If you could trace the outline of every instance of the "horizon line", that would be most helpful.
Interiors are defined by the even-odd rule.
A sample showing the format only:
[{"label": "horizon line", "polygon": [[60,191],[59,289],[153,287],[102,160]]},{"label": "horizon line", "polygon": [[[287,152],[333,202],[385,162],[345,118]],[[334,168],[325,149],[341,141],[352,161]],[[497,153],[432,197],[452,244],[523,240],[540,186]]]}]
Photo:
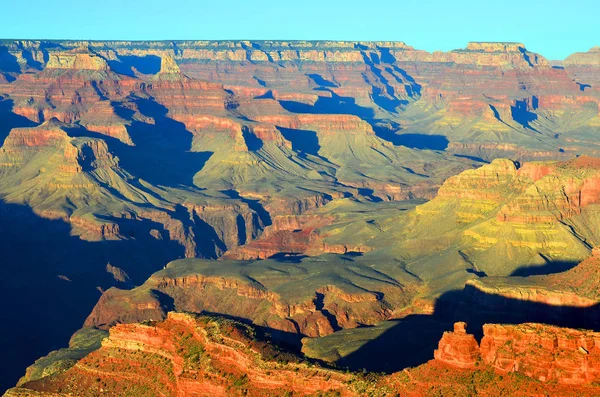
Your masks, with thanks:
[{"label": "horizon line", "polygon": [[[155,42],[192,42],[196,41],[215,42],[308,42],[312,43],[323,42],[358,43],[401,43],[415,50],[430,53],[434,53],[439,52],[444,53],[463,50],[467,47],[457,48],[450,50],[435,50],[431,51],[417,48],[402,40],[370,40],[310,39],[84,39],[62,38],[58,39],[54,38],[0,38],[0,42],[12,41],[63,42],[74,42],[78,41],[85,42],[130,42],[134,43]],[[527,45],[521,41],[482,41],[472,40],[467,42],[467,45],[471,43],[492,44],[520,44],[527,50]],[[584,53],[598,47],[598,45],[592,47],[586,51],[575,51],[561,59],[552,59],[545,56],[540,52],[530,51],[536,54],[540,55],[550,61],[562,61],[566,59],[570,56],[577,53]]]}]

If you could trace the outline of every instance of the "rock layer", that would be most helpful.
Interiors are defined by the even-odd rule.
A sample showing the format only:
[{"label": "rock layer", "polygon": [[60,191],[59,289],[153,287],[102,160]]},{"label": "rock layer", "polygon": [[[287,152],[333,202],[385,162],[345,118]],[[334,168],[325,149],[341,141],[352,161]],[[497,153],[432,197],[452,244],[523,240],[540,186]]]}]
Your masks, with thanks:
[{"label": "rock layer", "polygon": [[[111,329],[108,337],[103,340],[100,348],[67,367],[48,375],[33,379],[7,392],[5,397],[56,397],[74,395],[85,397],[98,395],[115,396],[142,394],[146,396],[255,396],[292,395],[386,396],[399,394],[414,397],[440,395],[497,395],[499,391],[515,396],[540,395],[567,396],[571,395],[592,396],[598,393],[598,385],[562,383],[565,378],[558,378],[559,382],[540,382],[523,375],[529,373],[530,365],[518,370],[519,375],[496,368],[500,375],[494,373],[494,367],[482,363],[475,369],[455,368],[450,364],[433,360],[422,366],[388,375],[358,374],[323,368],[317,364],[303,361],[298,355],[273,347],[263,331],[230,320],[170,312],[165,322],[119,325]],[[576,367],[570,359],[591,347],[591,336],[577,331],[564,330],[555,339],[549,338],[547,327],[529,323],[516,331],[505,326],[489,325],[481,350],[484,357],[497,354],[495,343],[503,344],[515,337],[515,350],[527,349],[531,342],[544,342],[537,349],[557,349],[561,352],[555,360],[568,370],[560,375],[573,373]],[[445,334],[446,351],[451,343],[464,340],[464,323],[456,327],[461,335]],[[527,351],[514,357],[504,353],[503,357],[525,363]],[[593,371],[590,366],[586,371],[588,378],[569,378],[589,382]],[[531,364],[537,369],[544,368],[544,360]],[[544,337],[524,330],[542,330]],[[511,347],[503,352],[513,352]]]},{"label": "rock layer", "polygon": [[511,372],[517,372],[541,381],[555,381],[566,384],[579,384],[596,382],[600,376],[599,360],[600,354],[600,334],[595,332],[556,327],[533,323],[513,325],[486,324],[483,328],[484,335],[479,347],[473,335],[465,334],[465,323],[456,323],[454,332],[445,333],[435,354],[435,359],[453,367],[475,369],[479,363],[489,365],[498,373],[503,374]]}]

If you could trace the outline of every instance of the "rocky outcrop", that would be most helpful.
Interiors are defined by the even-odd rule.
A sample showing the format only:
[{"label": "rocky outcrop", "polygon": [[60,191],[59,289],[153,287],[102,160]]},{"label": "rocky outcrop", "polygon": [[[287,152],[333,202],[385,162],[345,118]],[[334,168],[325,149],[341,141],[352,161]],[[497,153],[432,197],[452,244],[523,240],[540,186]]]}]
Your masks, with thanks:
[{"label": "rocky outcrop", "polygon": [[343,328],[352,328],[362,324],[373,324],[392,317],[396,308],[400,309],[411,299],[415,291],[413,285],[403,285],[364,265],[331,255],[327,270],[322,270],[322,259],[292,257],[288,260],[299,264],[302,270],[290,273],[289,262],[285,258],[256,261],[248,268],[249,262],[224,260],[213,264],[221,270],[216,274],[211,262],[195,260],[184,260],[171,263],[162,271],[157,273],[143,285],[131,291],[112,289],[106,291],[86,321],[86,326],[106,328],[118,323],[162,319],[168,308],[198,313],[205,312],[224,313],[281,331],[306,336],[323,336]]},{"label": "rocky outcrop", "polygon": [[176,74],[181,73],[179,67],[173,58],[169,56],[165,56],[161,58],[161,65],[159,73],[164,74]]},{"label": "rocky outcrop", "polygon": [[232,396],[245,395],[256,396],[287,393],[298,395],[333,392],[346,396],[359,395],[346,385],[354,376],[336,371],[324,369],[303,362],[295,355],[275,348],[252,328],[232,321],[208,317],[198,317],[181,313],[169,313],[167,319],[160,323],[120,325],[112,328],[108,337],[102,341],[102,347],[79,361],[71,368],[61,373],[24,383],[20,388],[11,389],[6,395],[10,397],[37,395],[46,396],[80,395],[85,396],[101,393],[108,396],[115,396],[138,391],[146,396],[176,396],[180,395],[207,396]]},{"label": "rocky outcrop", "polygon": [[[600,175],[597,158],[582,156],[573,160],[562,162],[532,162],[521,165],[513,161],[497,159],[490,164],[474,170],[469,170],[448,179],[441,187],[436,198],[416,208],[410,216],[409,229],[404,238],[408,240],[423,238],[429,239],[433,235],[453,241],[467,265],[473,265],[490,276],[502,276],[526,274],[525,266],[530,266],[530,271],[544,266],[549,262],[560,261],[577,263],[589,256],[591,245],[595,244],[599,237],[590,224],[594,218],[600,196],[598,188]],[[444,251],[449,245],[443,245],[432,251],[455,255],[456,250]],[[428,247],[422,247],[418,252],[426,251]]]},{"label": "rocky outcrop", "polygon": [[284,115],[274,115],[272,116],[260,116],[255,119],[260,122],[267,122],[275,125],[279,127],[296,130],[311,130],[316,131],[320,134],[326,135],[338,133],[363,134],[374,134],[370,125],[356,116],[350,115],[296,115],[292,116]]},{"label": "rocky outcrop", "polygon": [[5,139],[3,147],[4,151],[10,151],[15,152],[19,151],[19,147],[30,147],[61,146],[64,142],[69,140],[67,133],[60,127],[65,126],[56,119],[52,119],[35,128],[25,128],[12,130],[10,134]]},{"label": "rocky outcrop", "polygon": [[598,309],[600,298],[597,287],[600,262],[597,247],[591,256],[575,266],[565,271],[546,275],[532,275],[528,277],[516,277],[508,278],[490,277],[474,280],[470,280],[466,283],[465,292],[472,300],[482,306],[497,312],[512,313],[519,313],[524,316],[533,316],[541,319],[545,316],[546,321],[562,321],[570,319],[571,323],[591,328],[596,327],[600,322],[600,313]]},{"label": "rocky outcrop", "polygon": [[466,333],[466,323],[462,322],[454,323],[454,332],[445,332],[439,343],[439,347],[434,353],[435,360],[439,361],[458,368],[471,369],[475,368],[477,361],[480,357],[479,346],[474,336]]},{"label": "rocky outcrop", "polygon": [[591,66],[600,67],[600,46],[596,46],[585,52],[581,52],[573,54],[566,58],[564,62],[565,65],[574,66]]},{"label": "rocky outcrop", "polygon": [[[517,326],[486,325],[484,338],[476,367],[456,367],[457,362],[442,362],[437,358],[424,365],[388,375],[361,374],[320,367],[317,363],[307,362],[295,354],[276,347],[262,329],[219,318],[170,312],[164,321],[114,326],[96,350],[63,366],[40,376],[34,376],[6,393],[5,397],[58,397],[76,395],[84,397],[96,395],[117,396],[132,393],[148,396],[232,396],[301,395],[374,396],[400,395],[414,397],[437,395],[465,395],[469,393],[494,396],[500,390],[507,390],[513,396],[549,395],[565,397],[570,395],[591,396],[598,394],[598,386],[590,382],[596,378],[594,355],[598,354],[592,334],[579,331],[554,329],[536,324]],[[457,324],[456,333],[445,334],[445,357],[453,349],[455,358],[471,357],[478,347],[473,337],[464,333],[464,324]],[[452,348],[450,344],[469,340],[468,349]],[[553,359],[551,354],[534,359],[532,349],[536,354],[543,351],[556,353]],[[510,365],[508,372],[499,363]],[[46,360],[57,356],[55,351]],[[484,363],[488,358],[493,360],[491,364]]]},{"label": "rocky outcrop", "polygon": [[[89,244],[94,254],[55,258],[48,264],[47,277],[75,280],[76,270],[85,273],[75,284],[103,290],[115,285],[126,288],[141,284],[168,261],[180,258],[266,258],[274,256],[303,268],[300,255],[314,255],[334,261],[360,262],[358,276],[350,266],[312,266],[315,285],[299,294],[300,276],[285,287],[278,276],[290,270],[275,264],[279,272],[260,267],[259,286],[238,269],[231,275],[199,272],[203,281],[182,288],[186,274],[168,276],[180,284],[164,283],[125,301],[123,314],[116,304],[97,316],[102,323],[164,317],[171,299],[192,310],[231,310],[243,317],[262,309],[250,319],[280,330],[316,335],[385,319],[406,308],[417,287],[416,274],[437,293],[445,288],[461,288],[466,280],[480,274],[508,275],[524,264],[544,267],[546,262],[579,261],[600,241],[595,223],[598,189],[597,164],[583,156],[576,163],[517,165],[525,159],[558,160],[599,153],[596,131],[600,126],[597,67],[594,62],[595,50],[557,66],[518,43],[471,43],[463,50],[428,53],[399,42],[215,41],[128,42],[3,40],[0,46],[0,196],[5,200],[30,206],[37,215],[69,227],[69,244]],[[449,180],[436,199],[403,217],[406,207],[374,202],[431,198],[446,178],[500,156],[511,158]],[[32,286],[27,295],[34,296],[37,290],[24,273],[16,285]],[[383,279],[366,266],[369,262],[385,275]],[[270,301],[256,292],[276,294],[279,298]],[[109,262],[128,276],[129,282],[119,270],[106,271]]]},{"label": "rocky outcrop", "polygon": [[105,71],[110,70],[105,59],[97,55],[77,50],[73,52],[67,52],[55,54],[50,54],[46,67],[49,69],[63,69],[86,70]]},{"label": "rocky outcrop", "polygon": [[473,335],[465,334],[465,323],[456,323],[454,332],[444,334],[435,353],[435,360],[454,367],[482,370],[476,366],[490,365],[497,373],[503,374],[516,372],[541,381],[555,381],[566,384],[580,384],[596,382],[600,376],[600,333],[531,323],[516,325],[487,324],[482,327],[484,335],[479,347]]}]

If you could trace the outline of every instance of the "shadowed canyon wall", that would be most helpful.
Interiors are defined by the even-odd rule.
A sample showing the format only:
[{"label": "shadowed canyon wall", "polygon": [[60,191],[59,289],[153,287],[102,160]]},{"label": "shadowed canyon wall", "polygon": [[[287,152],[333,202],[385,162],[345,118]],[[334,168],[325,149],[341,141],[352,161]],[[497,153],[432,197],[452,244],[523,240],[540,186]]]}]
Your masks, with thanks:
[{"label": "shadowed canyon wall", "polygon": [[[83,325],[106,328],[117,323],[164,319],[171,309],[231,315],[277,331],[298,345],[300,336],[324,336],[427,310],[441,294],[469,283],[510,295],[493,276],[536,276],[571,269],[598,245],[596,207],[598,196],[597,159],[580,155],[597,155],[600,126],[600,53],[597,48],[573,55],[558,64],[528,50],[522,43],[469,43],[464,50],[428,53],[400,42],[274,41],[180,41],[168,42],[0,40],[0,230],[3,259],[2,302],[14,302],[3,312],[2,347],[11,363],[0,379],[0,390],[13,385],[32,360],[66,344],[70,335]],[[562,280],[544,279],[539,284],[572,285],[569,275]],[[22,347],[14,343],[25,332],[34,343]],[[502,262],[491,260],[508,251]]]}]

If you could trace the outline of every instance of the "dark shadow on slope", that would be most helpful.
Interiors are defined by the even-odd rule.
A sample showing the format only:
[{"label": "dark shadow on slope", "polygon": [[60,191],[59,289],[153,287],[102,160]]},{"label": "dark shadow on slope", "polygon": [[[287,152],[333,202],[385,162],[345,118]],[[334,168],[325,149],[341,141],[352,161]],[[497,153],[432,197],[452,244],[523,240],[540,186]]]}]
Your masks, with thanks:
[{"label": "dark shadow on slope", "polygon": [[580,91],[585,92],[585,91],[587,88],[591,88],[592,86],[589,84],[582,83],[576,82],[576,83],[579,87]]},{"label": "dark shadow on slope", "polygon": [[292,263],[297,264],[301,263],[304,258],[307,258],[307,256],[302,254],[294,253],[283,252],[279,252],[279,253],[273,255],[268,258],[269,259],[274,259],[278,261],[278,262],[287,263]]},{"label": "dark shadow on slope", "polygon": [[497,120],[502,122],[501,116],[500,115],[497,109],[494,105],[490,104],[489,103],[489,107],[492,111],[494,115],[494,116]]},{"label": "dark shadow on slope", "polygon": [[524,47],[519,47],[519,51],[522,53],[523,57],[530,67],[534,67],[534,65],[531,60],[529,55]]},{"label": "dark shadow on slope", "polygon": [[487,160],[485,160],[479,157],[466,155],[460,154],[454,154],[455,157],[468,159],[473,161],[481,163],[488,164],[491,162]]},{"label": "dark shadow on slope", "polygon": [[242,128],[242,132],[243,138],[248,148],[248,150],[252,151],[256,151],[261,149],[263,145],[263,141],[256,136],[247,126],[243,126]]},{"label": "dark shadow on slope", "polygon": [[407,105],[409,101],[397,99],[394,94],[389,94],[389,89],[385,91],[378,87],[373,86],[372,90],[373,90],[372,98],[375,103],[380,107],[391,113],[398,113],[397,108],[402,105]]},{"label": "dark shadow on slope", "polygon": [[442,151],[447,149],[449,142],[446,136],[438,135],[416,134],[398,134],[392,133],[387,135],[386,136],[387,140],[397,146],[402,145],[410,148],[419,149],[437,150]]},{"label": "dark shadow on slope", "polygon": [[241,196],[238,191],[231,189],[233,190],[226,190],[221,192],[231,198],[237,199],[248,205],[248,207],[254,211],[258,216],[264,226],[270,226],[272,223],[271,217],[269,213],[260,202],[259,200],[255,199],[248,199]]},{"label": "dark shadow on slope", "polygon": [[[218,234],[215,228],[194,211],[190,212],[184,205],[177,204],[174,211],[168,212],[171,217],[181,222],[185,230],[188,230],[188,236],[192,239],[195,246],[195,250],[192,256],[208,259],[216,259],[228,249],[223,239]],[[236,225],[239,226],[239,217],[236,217]],[[245,221],[243,227],[244,231],[246,227]],[[238,233],[243,232],[239,228]]]},{"label": "dark shadow on slope", "polygon": [[16,57],[10,53],[6,46],[0,46],[0,71],[4,72],[15,73],[20,73],[21,69]]},{"label": "dark shadow on slope", "polygon": [[403,78],[411,84],[405,86],[407,89],[407,91],[412,98],[421,96],[422,86],[416,82],[414,78],[408,74],[405,70],[400,68],[393,64],[393,69],[397,72],[401,74]]},{"label": "dark shadow on slope", "polygon": [[305,154],[310,154],[314,156],[319,156],[318,152],[321,148],[316,131],[294,129],[290,129],[281,127],[276,127],[281,133],[284,138],[292,143],[292,150],[300,153],[300,155]]},{"label": "dark shadow on slope", "polygon": [[[134,237],[120,240],[85,241],[71,235],[70,225],[62,221],[44,219],[35,214],[26,206],[4,203],[0,201],[0,249],[2,253],[2,276],[0,280],[0,302],[4,303],[0,316],[0,349],[3,359],[0,365],[0,393],[13,386],[24,373],[26,367],[50,351],[67,346],[71,335],[81,326],[100,296],[99,288],[104,290],[112,286],[127,288],[141,283],[171,260],[183,257],[184,248],[176,242],[169,241],[167,232],[159,225],[146,221],[112,219],[119,227]],[[131,276],[131,284],[118,282],[106,269],[108,262]],[[154,228],[166,238],[157,240],[149,233]]]},{"label": "dark shadow on slope", "polygon": [[133,69],[134,68],[139,72],[143,74],[152,75],[158,73],[161,67],[161,57],[154,55],[137,56],[133,55],[126,56],[120,55],[117,60],[110,61],[108,62],[111,69],[117,73],[130,76],[135,76]]},{"label": "dark shadow on slope", "polygon": [[[412,97],[416,97],[421,95],[422,86],[416,82],[414,78],[403,69],[399,67],[395,64],[397,60],[390,51],[390,48],[378,47],[381,55],[381,62],[390,65],[386,70],[400,83],[403,83],[406,89],[408,94]],[[393,73],[395,72],[401,75],[402,79],[401,79]]]},{"label": "dark shadow on slope", "polygon": [[13,106],[13,101],[10,99],[2,99],[0,96],[0,147],[3,146],[5,140],[8,135],[13,128],[25,127],[33,127],[37,125],[37,124],[30,120],[22,116],[16,114],[12,112]]},{"label": "dark shadow on slope", "polygon": [[243,245],[246,244],[247,240],[247,230],[245,221],[242,215],[238,214],[236,217],[236,223],[238,234],[238,241],[239,245]]},{"label": "dark shadow on slope", "polygon": [[524,266],[517,269],[512,272],[510,276],[523,277],[527,277],[537,275],[546,275],[564,272],[573,268],[580,263],[576,261],[553,261],[546,259],[546,264],[539,266]]},{"label": "dark shadow on slope", "polygon": [[273,94],[272,90],[269,90],[264,93],[265,94],[259,95],[254,97],[254,99],[275,99],[275,98]]},{"label": "dark shadow on slope", "polygon": [[316,84],[322,87],[331,87],[331,88],[335,87],[339,87],[339,84],[337,84],[324,78],[324,77],[318,74],[314,73],[312,74],[307,74],[307,76],[313,80],[315,84]]},{"label": "dark shadow on slope", "polygon": [[338,367],[345,368],[355,371],[365,370],[370,371],[392,373],[405,368],[414,367],[424,363],[433,358],[433,352],[436,348],[443,332],[452,329],[452,325],[446,321],[438,319],[434,316],[420,315],[410,315],[401,320],[392,320],[394,325],[374,340],[368,342],[356,351],[335,362]]},{"label": "dark shadow on slope", "polygon": [[[378,120],[374,119],[375,114],[373,109],[360,106],[356,104],[354,98],[339,96],[331,91],[332,98],[321,97],[316,101],[314,105],[298,102],[290,101],[280,101],[281,106],[288,111],[293,113],[308,114],[345,114],[357,116],[371,125],[376,135],[380,138],[391,143],[396,146],[406,146],[411,148],[437,150],[445,150],[449,142],[445,136],[438,135],[416,134],[396,134],[402,128],[396,123],[385,120]],[[294,149],[294,143],[292,139],[302,136],[302,140],[297,141],[296,147],[300,150],[315,155],[318,150],[318,140],[314,132],[314,138],[307,134],[298,134],[294,132],[295,130],[279,128],[285,138],[291,141]],[[286,136],[286,132],[290,137]]]},{"label": "dark shadow on slope", "polygon": [[193,176],[202,169],[213,152],[191,152],[192,134],[186,130],[185,125],[168,117],[166,107],[148,99],[135,98],[135,102],[139,110],[143,115],[154,119],[154,124],[136,121],[132,110],[119,106],[115,106],[116,113],[125,120],[133,120],[127,130],[135,146],[127,145],[117,139],[89,131],[84,128],[67,128],[70,136],[83,136],[100,138],[107,142],[110,151],[119,158],[121,167],[130,173],[154,185],[178,187],[184,186],[189,187],[193,186]]},{"label": "dark shadow on slope", "polygon": [[[26,62],[28,66],[38,70],[39,71],[43,70],[44,66],[44,64],[34,59],[32,52],[30,50],[22,49],[21,48],[21,53]],[[47,61],[48,54],[44,51],[43,55],[44,59],[44,62],[48,62]],[[41,50],[43,46],[44,45],[40,45]]]},{"label": "dark shadow on slope", "polygon": [[466,321],[468,325],[468,332],[474,334],[480,342],[484,323],[518,324],[526,322],[535,322],[573,328],[600,329],[600,305],[586,308],[570,307],[563,307],[506,298],[501,296],[487,294],[467,284],[463,291],[453,291],[443,294],[436,303],[433,315],[410,315],[401,320],[394,320],[395,324],[377,338],[368,342],[356,351],[335,363],[339,366],[357,370],[364,370],[391,373],[410,367],[421,365],[433,358],[433,354],[444,331],[451,331],[455,321]]},{"label": "dark shadow on slope", "polygon": [[370,119],[375,116],[373,109],[360,106],[355,103],[355,98],[340,96],[331,91],[327,90],[327,91],[331,92],[332,97],[319,97],[313,105],[294,101],[279,101],[279,102],[283,108],[290,112],[306,114],[345,114],[354,115],[364,119]]},{"label": "dark shadow on slope", "polygon": [[324,298],[325,298],[324,294],[317,292],[314,302],[316,310],[321,312],[327,319],[331,325],[333,331],[337,331],[342,330],[338,323],[336,316],[331,313],[326,309],[324,309]]},{"label": "dark shadow on slope", "polygon": [[[529,107],[526,100],[516,100],[514,106],[511,106],[511,115],[513,119],[518,123],[525,128],[537,131],[528,124],[538,119],[538,115],[534,113],[529,111]],[[537,108],[536,104],[537,102],[537,97],[534,96],[532,100],[532,105],[533,109]]]},{"label": "dark shadow on slope", "polygon": [[[325,90],[331,92],[331,97],[319,97],[313,105],[294,101],[279,101],[282,107],[288,111],[293,113],[306,114],[329,114],[333,115],[338,114],[354,115],[371,124],[376,135],[382,139],[392,142],[394,133],[390,132],[389,128],[381,127],[377,120],[373,120],[375,114],[373,109],[360,106],[355,103],[355,99],[350,97],[343,97],[336,94],[333,91]],[[312,131],[290,129],[278,127],[284,138],[292,142],[292,149],[303,153],[307,153],[318,157],[318,151],[320,147],[316,132]],[[329,160],[320,157],[326,161]],[[401,128],[397,125],[397,129]]]},{"label": "dark shadow on slope", "polygon": [[468,268],[470,269],[465,269],[467,273],[473,274],[479,277],[487,277],[487,274],[483,271],[478,270],[473,268]]},{"label": "dark shadow on slope", "polygon": [[379,197],[372,195],[374,194],[374,190],[373,189],[363,188],[358,188],[358,193],[363,196],[367,197],[373,202],[381,202],[384,200]]},{"label": "dark shadow on slope", "polygon": [[[407,105],[408,101],[397,97],[395,89],[383,75],[379,67],[382,63],[382,61],[377,54],[373,53],[369,54],[363,51],[362,53],[364,61],[370,69],[373,74],[384,88],[383,89],[372,83],[372,98],[375,103],[382,108],[391,113],[397,113],[397,108],[402,105]],[[382,52],[382,57],[389,58],[387,61],[393,60],[393,57],[389,51],[386,52]],[[402,81],[389,70],[388,71],[398,82]],[[412,88],[409,94],[412,94]]]},{"label": "dark shadow on slope", "polygon": [[255,76],[253,77],[261,87],[267,87],[267,83],[263,80],[262,80],[259,78]]},{"label": "dark shadow on slope", "polygon": [[257,332],[255,336],[257,340],[267,340],[275,346],[278,347],[283,347],[284,351],[293,352],[299,359],[301,356],[301,339],[304,337],[300,334],[295,332],[288,332],[271,328],[269,327],[255,325],[247,319],[240,317],[230,315],[223,313],[219,313],[207,311],[203,311],[198,315],[204,315],[227,319],[252,326]]},{"label": "dark shadow on slope", "polygon": [[225,244],[217,234],[214,228],[198,216],[193,215],[195,241],[203,257],[207,259],[216,259],[228,249]]}]

